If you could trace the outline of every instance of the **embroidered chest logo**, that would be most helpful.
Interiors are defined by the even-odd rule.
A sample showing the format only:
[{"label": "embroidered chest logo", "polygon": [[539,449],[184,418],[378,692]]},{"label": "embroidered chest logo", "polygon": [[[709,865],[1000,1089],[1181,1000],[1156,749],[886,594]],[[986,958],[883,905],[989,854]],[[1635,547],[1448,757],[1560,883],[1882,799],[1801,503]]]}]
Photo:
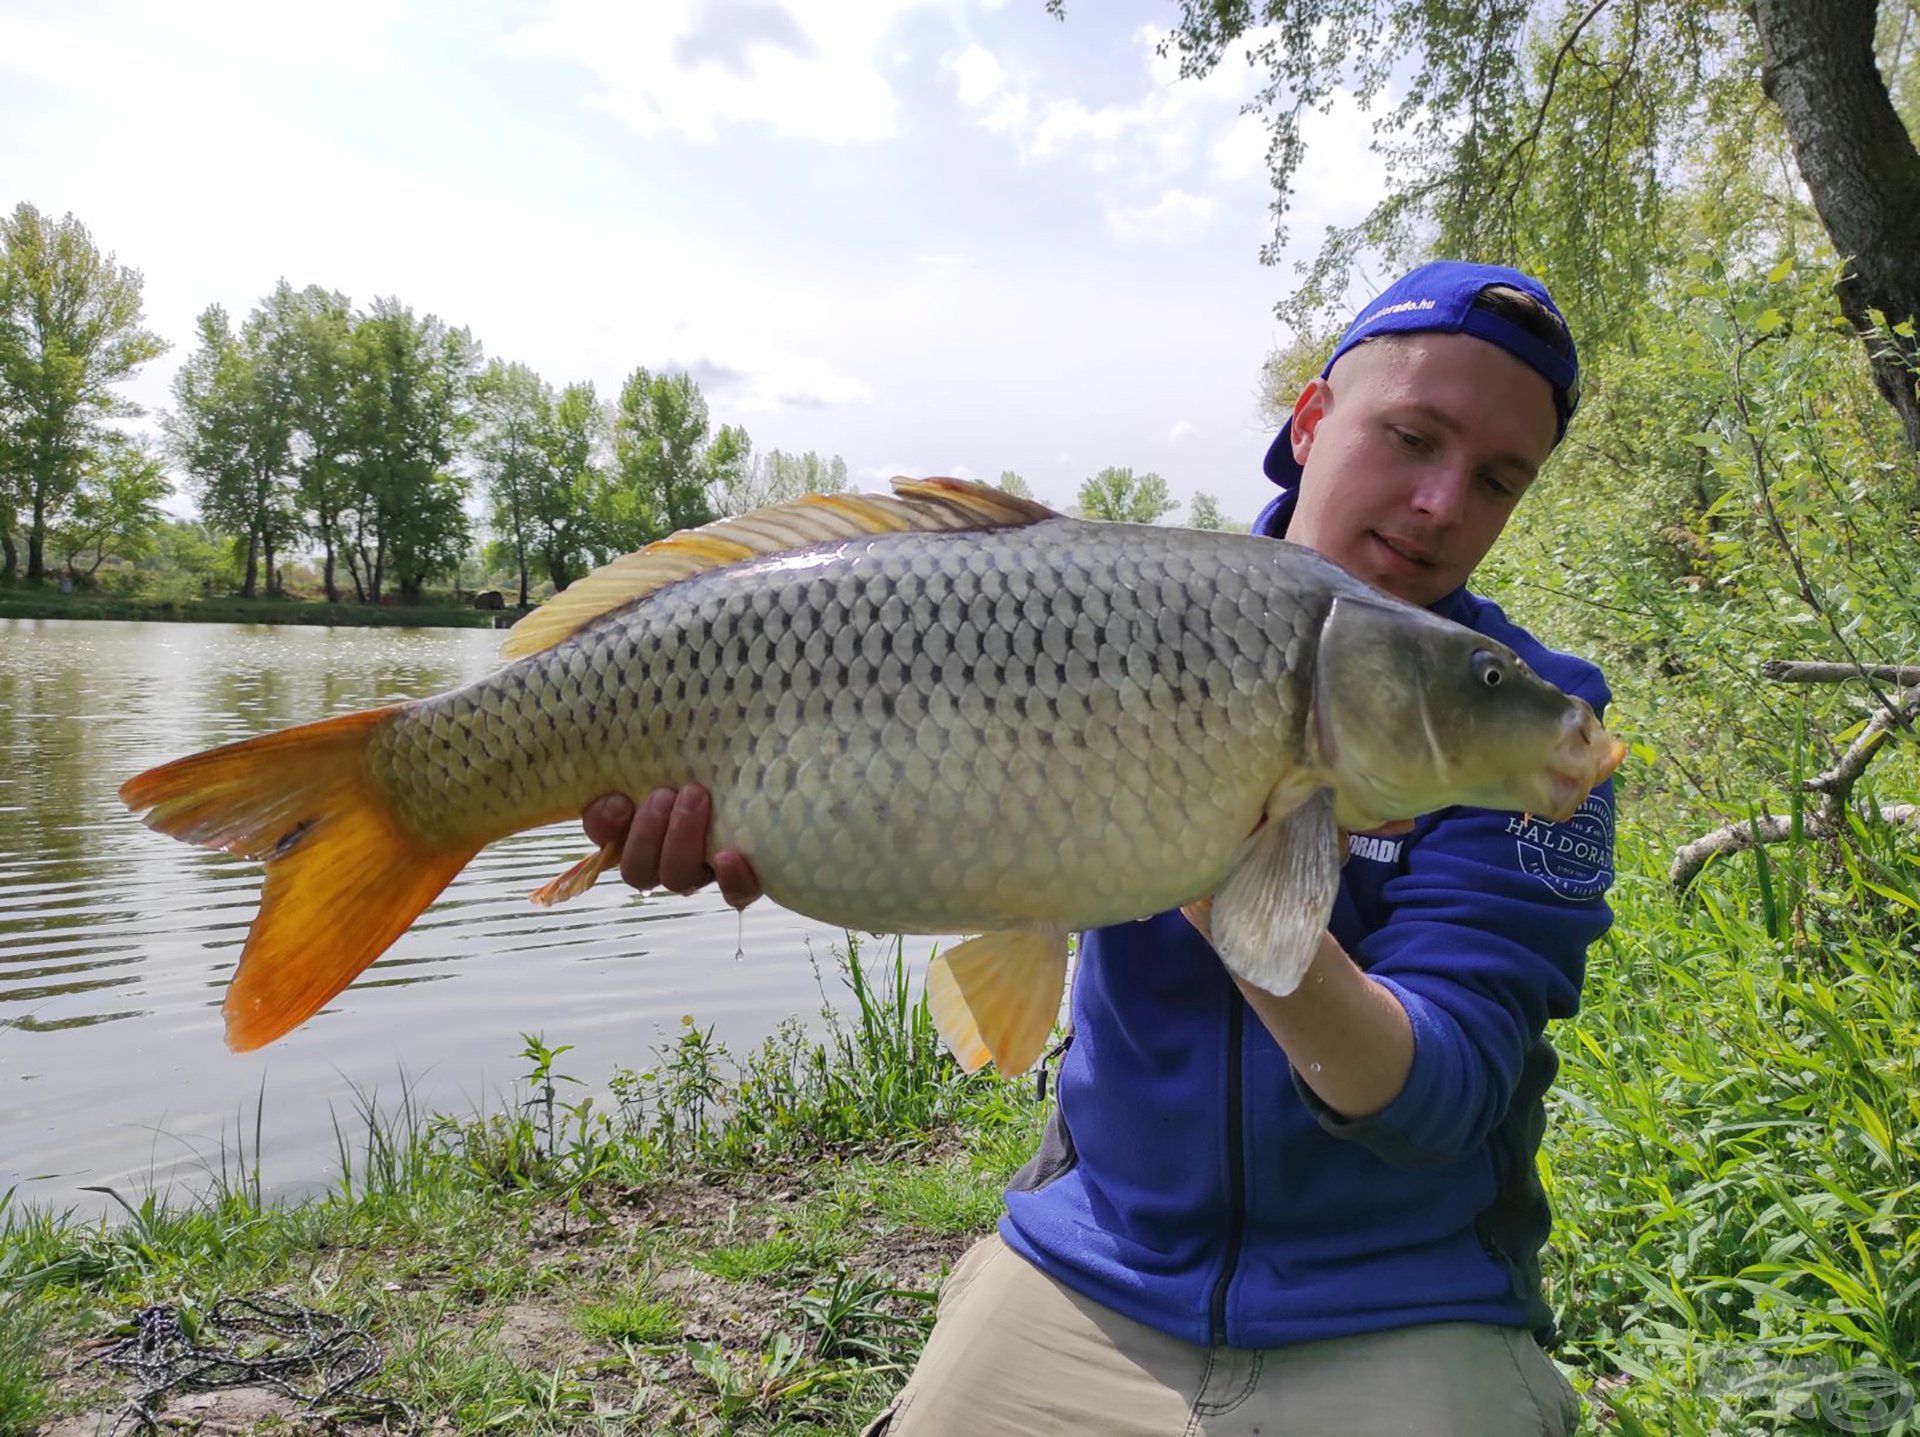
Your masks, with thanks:
[{"label": "embroidered chest logo", "polygon": [[1349,838],[1349,853],[1351,857],[1375,862],[1388,863],[1398,862],[1404,841],[1397,837],[1380,837],[1364,834],[1351,834]]},{"label": "embroidered chest logo", "polygon": [[1508,820],[1507,831],[1515,836],[1518,865],[1522,871],[1539,880],[1557,895],[1571,901],[1585,901],[1601,895],[1613,880],[1614,813],[1610,804],[1600,793],[1590,794],[1575,815],[1563,823],[1556,824],[1515,815]]}]

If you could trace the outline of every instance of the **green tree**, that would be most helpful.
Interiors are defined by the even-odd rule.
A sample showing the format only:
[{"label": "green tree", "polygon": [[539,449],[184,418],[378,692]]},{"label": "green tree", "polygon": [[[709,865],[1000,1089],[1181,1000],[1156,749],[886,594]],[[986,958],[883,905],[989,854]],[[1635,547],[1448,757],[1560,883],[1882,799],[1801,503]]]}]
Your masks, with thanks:
[{"label": "green tree", "polygon": [[389,576],[396,581],[402,602],[417,603],[427,579],[455,568],[468,547],[464,481],[451,467],[470,426],[470,388],[480,349],[464,329],[450,329],[432,315],[418,318],[396,299],[380,299],[354,323],[350,345],[352,378],[346,405],[349,455],[344,461],[349,499],[340,516],[350,574],[362,601],[380,602]]},{"label": "green tree", "polygon": [[[107,419],[138,415],[140,409],[112,390],[167,346],[142,326],[141,274],[97,250],[86,228],[70,215],[57,222],[23,201],[0,225],[0,536],[8,535],[25,513],[28,580],[44,578],[46,540],[105,443]],[[9,538],[4,542],[5,578],[13,578],[18,554]]]},{"label": "green tree", "polygon": [[1240,530],[1246,528],[1223,514],[1216,496],[1202,492],[1196,494],[1192,502],[1187,520],[1186,527],[1198,530],[1218,531],[1227,530]]},{"label": "green tree", "polygon": [[709,496],[739,486],[738,469],[749,461],[750,446],[744,431],[726,426],[713,433],[708,407],[696,383],[685,373],[652,374],[642,367],[629,375],[616,401],[612,423],[613,456],[608,539],[619,549],[635,549],[665,534],[709,522],[714,516]]},{"label": "green tree", "polygon": [[602,457],[606,442],[606,418],[591,382],[568,385],[553,403],[535,437],[543,460],[531,493],[530,537],[557,592],[566,588],[596,560],[605,561],[619,552],[609,534],[610,485]]},{"label": "green tree", "polygon": [[1105,521],[1152,524],[1177,507],[1163,478],[1156,473],[1149,472],[1136,476],[1130,468],[1109,467],[1082,482],[1078,493],[1078,507],[1086,518]]},{"label": "green tree", "polygon": [[232,589],[239,579],[233,541],[202,522],[162,518],[152,532],[153,547],[135,560],[135,568],[143,573],[149,593],[158,598],[183,599],[209,596]]},{"label": "green tree", "polygon": [[337,562],[341,539],[341,514],[351,500],[351,398],[353,385],[352,308],[347,296],[312,285],[296,292],[283,280],[268,302],[281,336],[281,351],[291,375],[290,395],[294,430],[292,460],[301,523],[309,537],[320,542],[323,557],[322,578],[327,602],[338,603]]},{"label": "green tree", "polygon": [[163,459],[144,439],[116,436],[103,446],[96,467],[85,476],[62,522],[54,532],[54,540],[67,569],[94,575],[108,557],[136,560],[153,551],[155,532],[162,520],[159,504],[171,491]]},{"label": "green tree", "polygon": [[1019,498],[1032,499],[1033,495],[1030,487],[1021,475],[1011,470],[1003,470],[997,482],[997,487],[1007,493]]},{"label": "green tree", "polygon": [[[1253,104],[1271,125],[1275,231],[1265,257],[1276,260],[1286,239],[1285,218],[1305,149],[1302,116],[1344,91],[1371,105],[1392,89],[1398,98],[1374,118],[1375,142],[1393,177],[1386,199],[1355,225],[1329,227],[1302,286],[1279,306],[1281,317],[1306,330],[1347,309],[1356,260],[1373,251],[1398,264],[1431,252],[1514,262],[1546,278],[1584,340],[1629,339],[1653,277],[1674,262],[1672,210],[1683,190],[1751,173],[1774,157],[1782,130],[1833,251],[1849,262],[1837,295],[1867,345],[1877,387],[1899,415],[1909,445],[1920,450],[1920,394],[1914,383],[1915,336],[1897,330],[1920,312],[1920,154],[1892,91],[1912,102],[1911,49],[1902,50],[1916,0],[1611,0],[1571,5],[1533,0],[1490,6],[1436,5],[1417,0],[1178,0],[1179,20],[1165,43],[1186,76],[1206,75],[1243,39],[1264,82]],[[1797,195],[1762,219],[1776,242],[1796,224]]]},{"label": "green tree", "polygon": [[199,346],[178,371],[173,386],[177,408],[164,420],[176,461],[192,477],[199,511],[210,523],[242,540],[246,548],[242,592],[249,599],[258,593],[263,558],[267,592],[278,589],[274,555],[297,529],[298,512],[293,471],[294,381],[283,333],[270,311],[257,308],[237,335],[224,309],[214,304],[198,317]]},{"label": "green tree", "polygon": [[548,470],[548,452],[543,443],[553,422],[554,401],[551,387],[527,366],[492,360],[474,387],[476,427],[471,450],[477,474],[487,493],[491,526],[510,551],[518,576],[518,605],[524,609],[529,603],[529,556],[535,537],[535,504]]},{"label": "green tree", "polygon": [[716,488],[716,507],[724,514],[738,514],[794,499],[806,494],[838,494],[848,490],[848,469],[842,456],[823,457],[812,451],[795,455],[775,449],[732,468],[732,482],[724,481]]}]

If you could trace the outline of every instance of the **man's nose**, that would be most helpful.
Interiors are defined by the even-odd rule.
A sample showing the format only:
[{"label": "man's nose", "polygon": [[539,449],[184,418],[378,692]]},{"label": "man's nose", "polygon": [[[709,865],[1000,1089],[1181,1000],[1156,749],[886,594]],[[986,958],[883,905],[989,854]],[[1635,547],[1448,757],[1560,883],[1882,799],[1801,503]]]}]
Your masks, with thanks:
[{"label": "man's nose", "polygon": [[1463,465],[1444,463],[1429,466],[1423,471],[1413,497],[1414,508],[1438,528],[1455,524],[1461,519],[1471,476]]}]

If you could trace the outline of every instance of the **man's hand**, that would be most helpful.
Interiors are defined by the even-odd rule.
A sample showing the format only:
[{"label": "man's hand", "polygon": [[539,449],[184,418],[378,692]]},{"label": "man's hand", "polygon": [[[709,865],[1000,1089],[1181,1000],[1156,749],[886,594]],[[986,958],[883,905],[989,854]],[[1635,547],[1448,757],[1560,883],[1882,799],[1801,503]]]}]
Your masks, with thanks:
[{"label": "man's hand", "polygon": [[587,838],[600,847],[622,842],[621,877],[641,892],[658,886],[685,895],[717,880],[723,899],[737,909],[744,908],[762,895],[758,880],[746,858],[735,850],[722,850],[706,858],[712,803],[702,785],[689,784],[677,790],[662,788],[654,791],[638,808],[623,794],[604,795],[590,803],[581,817]]}]

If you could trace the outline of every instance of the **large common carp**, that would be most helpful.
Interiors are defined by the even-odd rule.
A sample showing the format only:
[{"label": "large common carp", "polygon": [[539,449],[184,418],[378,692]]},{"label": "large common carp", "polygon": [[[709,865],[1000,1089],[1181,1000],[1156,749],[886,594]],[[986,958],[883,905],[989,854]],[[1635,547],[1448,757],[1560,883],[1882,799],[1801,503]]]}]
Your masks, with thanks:
[{"label": "large common carp", "polygon": [[[1230,970],[1278,994],[1296,987],[1325,925],[1338,880],[1335,824],[1356,830],[1460,803],[1568,817],[1623,754],[1586,705],[1537,678],[1506,646],[1374,590],[1307,549],[1261,537],[1079,521],[983,485],[895,480],[895,495],[812,496],[672,536],[593,572],[520,622],[507,637],[505,667],[442,695],[302,725],[190,756],[129,779],[120,797],[162,833],[265,861],[264,895],[223,1008],[232,1047],[266,1044],[309,1017],[384,951],[482,847],[514,832],[576,816],[596,795],[700,782],[712,792],[712,845],[740,849],[775,902],[828,923],[866,931],[980,934],[937,958],[928,979],[935,1020],[964,1066],[1029,1067],[1057,1016],[1070,932],[1154,914],[1214,892],[1213,940]],[[580,893],[619,857],[611,845],[539,890],[541,903]]]}]

